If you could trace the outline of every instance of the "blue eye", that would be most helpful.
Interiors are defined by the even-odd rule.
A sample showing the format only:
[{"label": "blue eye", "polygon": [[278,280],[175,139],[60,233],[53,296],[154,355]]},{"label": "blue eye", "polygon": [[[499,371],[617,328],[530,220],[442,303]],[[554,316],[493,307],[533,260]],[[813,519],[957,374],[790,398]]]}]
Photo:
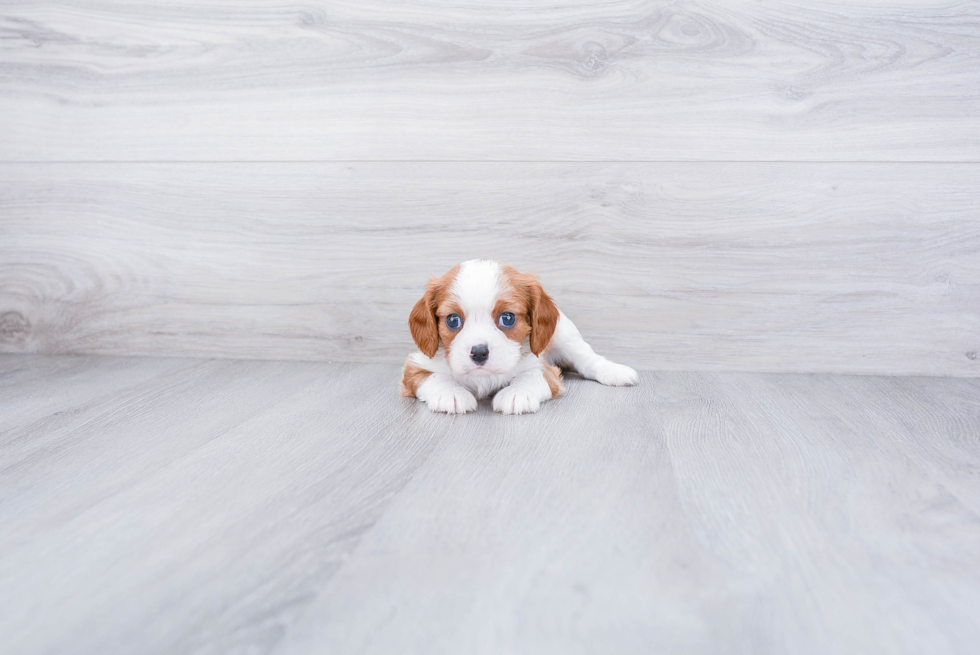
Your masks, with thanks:
[{"label": "blue eye", "polygon": [[509,329],[514,327],[516,323],[516,317],[513,313],[509,312],[504,312],[499,315],[497,322],[499,326],[504,329]]},{"label": "blue eye", "polygon": [[462,321],[459,315],[454,313],[447,316],[445,320],[446,326],[452,330],[457,330],[461,327]]}]

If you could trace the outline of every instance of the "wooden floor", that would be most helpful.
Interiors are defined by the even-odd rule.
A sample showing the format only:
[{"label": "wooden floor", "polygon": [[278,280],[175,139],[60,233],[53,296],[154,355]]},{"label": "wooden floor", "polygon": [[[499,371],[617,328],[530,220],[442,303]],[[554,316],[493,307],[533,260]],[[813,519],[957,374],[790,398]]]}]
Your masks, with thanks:
[{"label": "wooden floor", "polygon": [[396,366],[289,362],[11,355],[0,357],[0,630],[4,653],[973,653],[980,634],[980,379],[768,374],[646,372],[636,388],[614,389],[571,378],[567,395],[528,417],[501,417],[483,403],[476,414],[447,418],[396,394]]}]

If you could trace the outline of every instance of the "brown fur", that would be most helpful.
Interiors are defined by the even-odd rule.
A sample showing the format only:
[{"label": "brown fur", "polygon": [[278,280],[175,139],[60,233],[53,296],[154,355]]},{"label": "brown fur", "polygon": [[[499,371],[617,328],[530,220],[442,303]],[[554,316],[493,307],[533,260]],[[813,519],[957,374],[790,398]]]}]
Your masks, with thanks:
[{"label": "brown fur", "polygon": [[400,395],[407,397],[415,397],[418,388],[432,373],[415,365],[410,358],[406,362],[403,369],[403,376],[400,386]]},{"label": "brown fur", "polygon": [[545,291],[535,275],[531,273],[521,274],[510,266],[502,265],[504,276],[508,279],[513,290],[520,296],[525,298],[527,310],[523,315],[526,322],[530,324],[530,349],[536,355],[540,355],[547,347],[555,331],[559,317],[559,311],[553,300]]},{"label": "brown fur", "polygon": [[557,367],[547,363],[544,363],[543,368],[544,377],[548,384],[552,394],[553,399],[564,393],[564,388],[562,382],[561,370]]},{"label": "brown fur", "polygon": [[412,309],[409,319],[409,327],[414,340],[420,351],[430,358],[434,356],[438,350],[440,333],[438,327],[439,323],[436,314],[441,298],[445,296],[459,269],[458,265],[440,277],[432,277],[427,284],[425,293]]},{"label": "brown fur", "polygon": [[500,294],[493,311],[493,319],[495,324],[500,314],[508,311],[515,314],[516,318],[515,326],[509,330],[503,331],[506,337],[521,344],[532,330],[529,322],[530,312],[529,297],[526,291],[511,287]]},{"label": "brown fur", "polygon": [[439,338],[440,338],[445,349],[447,357],[452,342],[461,329],[456,331],[452,330],[446,326],[445,321],[446,317],[454,313],[459,315],[462,321],[465,326],[466,315],[453,300],[446,300],[438,304],[436,312]]}]

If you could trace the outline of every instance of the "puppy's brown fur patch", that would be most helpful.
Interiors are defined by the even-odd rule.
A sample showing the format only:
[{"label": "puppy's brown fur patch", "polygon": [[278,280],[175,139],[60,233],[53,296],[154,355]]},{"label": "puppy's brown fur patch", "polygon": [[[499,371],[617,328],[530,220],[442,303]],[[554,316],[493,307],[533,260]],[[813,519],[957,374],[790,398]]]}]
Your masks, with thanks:
[{"label": "puppy's brown fur patch", "polygon": [[544,377],[548,384],[552,394],[552,399],[559,397],[565,391],[562,382],[561,370],[557,367],[547,363],[543,363],[543,371]]},{"label": "puppy's brown fur patch", "polygon": [[531,331],[528,294],[512,286],[500,293],[493,309],[493,319],[496,325],[500,314],[508,311],[515,314],[516,320],[515,326],[508,330],[503,330],[506,337],[519,343],[523,343]]},{"label": "puppy's brown fur patch", "polygon": [[521,315],[530,326],[530,349],[536,355],[541,354],[547,347],[555,331],[560,315],[557,307],[552,299],[544,290],[536,276],[532,273],[522,274],[512,267],[505,265],[501,265],[502,271],[509,284],[508,299],[522,299],[527,310]]},{"label": "puppy's brown fur patch", "polygon": [[454,313],[459,315],[462,321],[462,325],[465,325],[466,317],[462,310],[455,301],[448,299],[440,302],[436,310],[436,314],[439,337],[445,350],[446,357],[448,358],[451,344],[455,337],[463,327],[458,330],[452,330],[446,326],[446,317]]},{"label": "puppy's brown fur patch", "polygon": [[425,294],[414,306],[409,318],[409,327],[414,340],[420,351],[430,358],[434,356],[438,349],[440,340],[440,333],[438,327],[436,312],[441,299],[445,297],[460,267],[458,264],[441,277],[432,277],[427,284]]},{"label": "puppy's brown fur patch", "polygon": [[407,397],[415,397],[419,386],[433,373],[421,368],[414,363],[409,358],[406,362],[403,369],[403,376],[400,386],[400,395]]}]

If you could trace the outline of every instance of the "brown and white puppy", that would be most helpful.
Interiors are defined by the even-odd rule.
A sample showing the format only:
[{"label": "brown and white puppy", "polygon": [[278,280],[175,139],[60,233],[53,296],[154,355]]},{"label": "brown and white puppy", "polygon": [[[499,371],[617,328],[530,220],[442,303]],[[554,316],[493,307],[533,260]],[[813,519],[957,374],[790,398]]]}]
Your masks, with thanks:
[{"label": "brown and white puppy", "polygon": [[520,273],[511,267],[489,260],[470,260],[455,267],[441,277],[430,279],[424,295],[410,313],[409,326],[414,340],[420,351],[409,356],[403,371],[401,395],[422,399],[434,412],[463,413],[477,409],[477,399],[494,394],[493,409],[506,415],[536,412],[541,402],[559,396],[563,391],[560,366],[576,370],[584,377],[615,386],[636,384],[638,377],[634,370],[601,357],[586,343],[575,326],[557,307],[534,275]]}]

